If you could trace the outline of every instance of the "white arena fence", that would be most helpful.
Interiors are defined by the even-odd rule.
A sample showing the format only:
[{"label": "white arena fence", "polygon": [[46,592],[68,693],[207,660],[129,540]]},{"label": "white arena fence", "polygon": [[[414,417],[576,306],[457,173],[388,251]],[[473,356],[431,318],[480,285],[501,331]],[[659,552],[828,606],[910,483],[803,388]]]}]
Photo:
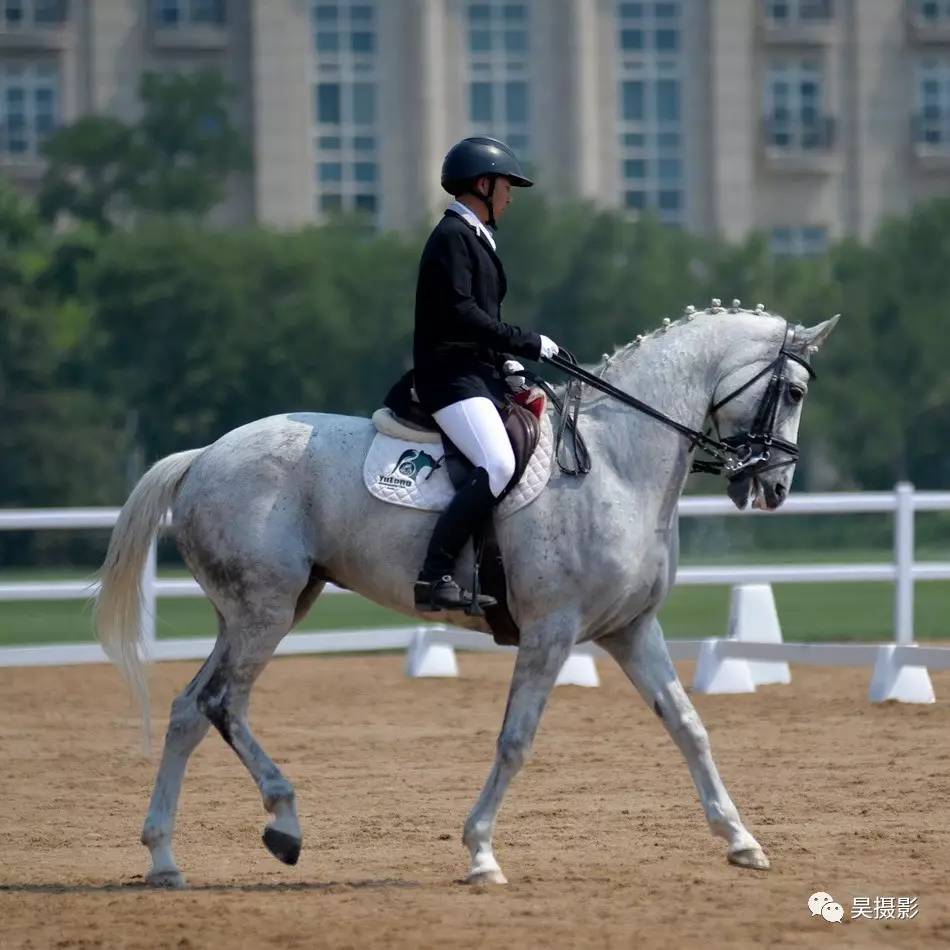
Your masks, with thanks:
[{"label": "white arena fence", "polygon": [[[771,517],[876,513],[894,516],[894,555],[892,563],[680,567],[676,582],[681,585],[763,585],[779,583],[886,582],[894,584],[893,646],[847,644],[758,643],[743,639],[670,640],[669,647],[674,659],[692,659],[726,669],[737,660],[840,666],[876,665],[875,678],[884,662],[896,678],[904,671],[950,668],[950,648],[919,648],[914,645],[913,612],[915,581],[950,581],[950,561],[916,562],[914,552],[915,513],[950,511],[950,492],[917,491],[908,483],[899,483],[892,492],[794,494]],[[431,624],[423,628],[404,627],[293,633],[280,644],[277,654],[355,652],[409,649],[423,638],[429,643],[470,650],[505,650],[485,635]],[[158,579],[154,544],[144,570],[143,586],[146,650],[154,659],[165,660],[205,658],[212,648],[213,638],[157,639],[155,630],[156,602],[159,597],[198,597],[205,596],[194,579]],[[0,510],[0,530],[101,529],[113,527],[119,514],[118,508]],[[35,646],[0,647],[0,666],[55,665],[106,661],[97,642]],[[95,592],[95,586],[79,581],[51,582],[0,583],[0,601],[43,601],[85,599]],[[739,512],[727,498],[716,496],[693,496],[680,499],[680,517],[749,516],[749,512]],[[602,655],[598,647],[579,649],[581,655]],[[329,584],[325,593],[346,593]]]}]

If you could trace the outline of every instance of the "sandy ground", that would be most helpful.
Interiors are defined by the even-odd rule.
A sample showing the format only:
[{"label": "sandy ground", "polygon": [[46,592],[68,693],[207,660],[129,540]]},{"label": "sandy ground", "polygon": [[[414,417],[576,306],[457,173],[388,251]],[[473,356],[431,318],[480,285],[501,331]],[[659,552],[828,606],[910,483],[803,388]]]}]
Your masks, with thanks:
[{"label": "sandy ground", "polygon": [[[252,709],[257,735],[296,786],[306,845],[296,868],[283,867],[264,850],[259,838],[265,818],[255,787],[229,748],[212,732],[195,754],[184,789],[176,852],[192,887],[184,892],[155,892],[142,886],[147,854],[137,841],[156,765],[138,753],[136,713],[112,668],[0,669],[0,947],[275,948],[630,947],[937,947],[950,942],[950,673],[933,677],[939,701],[934,707],[870,706],[866,700],[869,671],[794,668],[792,686],[763,688],[753,697],[693,697],[710,731],[719,768],[747,823],[774,861],[769,873],[742,871],[726,864],[723,843],[709,835],[684,764],[664,731],[619,672],[603,662],[601,689],[558,688],[547,711],[532,761],[514,785],[499,819],[495,851],[512,884],[505,888],[469,888],[457,882],[467,868],[460,827],[487,772],[504,704],[511,657],[462,655],[458,681],[408,681],[396,656],[282,659],[272,662],[257,688]],[[917,897],[919,913],[913,920],[849,920],[853,896]],[[177,662],[153,669],[155,728],[161,736],[170,700],[198,665]],[[821,889],[845,906],[846,921],[836,925],[808,915],[806,898]]]}]

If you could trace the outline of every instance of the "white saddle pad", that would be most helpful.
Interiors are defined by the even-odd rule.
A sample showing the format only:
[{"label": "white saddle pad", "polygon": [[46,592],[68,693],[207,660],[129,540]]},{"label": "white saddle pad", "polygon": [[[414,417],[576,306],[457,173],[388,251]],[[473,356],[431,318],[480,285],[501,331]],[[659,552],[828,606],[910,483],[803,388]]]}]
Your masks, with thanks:
[{"label": "white saddle pad", "polygon": [[[442,460],[443,444],[407,441],[377,432],[365,459],[363,473],[365,486],[372,495],[381,501],[426,511],[443,511],[456,493]],[[541,420],[541,436],[520,481],[497,508],[496,517],[505,518],[531,502],[540,494],[550,478],[553,454],[553,432],[548,416],[544,414]]]}]

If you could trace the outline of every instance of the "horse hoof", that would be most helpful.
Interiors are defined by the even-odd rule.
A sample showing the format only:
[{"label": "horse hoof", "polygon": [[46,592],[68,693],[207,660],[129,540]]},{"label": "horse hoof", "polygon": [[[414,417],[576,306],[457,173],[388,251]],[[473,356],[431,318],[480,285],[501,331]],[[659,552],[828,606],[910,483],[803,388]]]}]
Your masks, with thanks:
[{"label": "horse hoof", "polygon": [[770,867],[770,861],[760,847],[739,850],[728,855],[729,862],[737,866],[747,868],[759,870],[768,870]]},{"label": "horse hoof", "polygon": [[302,843],[300,839],[280,831],[272,827],[266,827],[262,838],[264,844],[271,853],[282,862],[289,865],[295,865],[299,858]]},{"label": "horse hoof", "polygon": [[492,884],[501,885],[509,883],[500,869],[492,869],[481,871],[473,872],[468,875],[465,880],[465,884],[475,885]]},{"label": "horse hoof", "polygon": [[176,889],[184,889],[186,886],[186,881],[184,876],[179,870],[165,870],[156,872],[149,872],[145,879],[146,885],[157,888]]}]

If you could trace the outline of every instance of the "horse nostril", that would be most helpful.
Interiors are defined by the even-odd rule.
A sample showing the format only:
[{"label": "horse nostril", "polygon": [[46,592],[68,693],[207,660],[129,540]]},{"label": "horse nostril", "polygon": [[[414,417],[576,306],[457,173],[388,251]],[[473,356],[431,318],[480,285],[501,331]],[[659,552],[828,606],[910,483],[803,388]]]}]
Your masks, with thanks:
[{"label": "horse nostril", "polygon": [[782,499],[786,497],[788,489],[783,483],[777,483],[774,487],[774,491],[777,498]]}]

